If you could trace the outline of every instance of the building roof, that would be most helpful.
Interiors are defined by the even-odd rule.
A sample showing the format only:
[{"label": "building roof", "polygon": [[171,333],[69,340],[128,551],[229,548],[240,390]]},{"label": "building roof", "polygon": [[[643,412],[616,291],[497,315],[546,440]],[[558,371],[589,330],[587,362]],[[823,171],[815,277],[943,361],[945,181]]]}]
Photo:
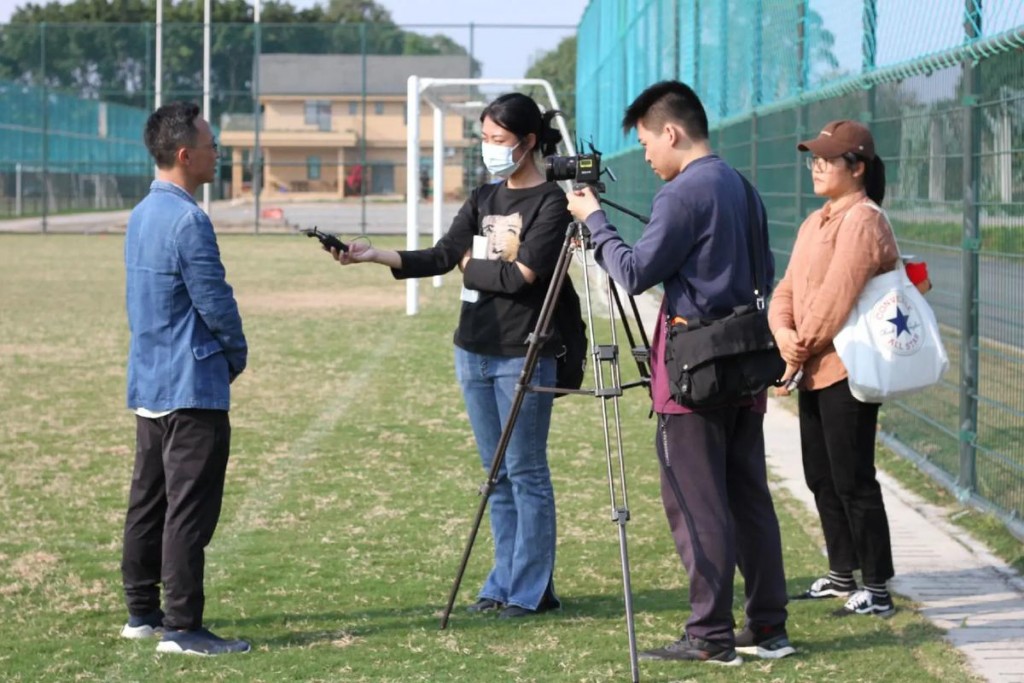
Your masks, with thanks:
[{"label": "building roof", "polygon": [[[346,95],[362,93],[362,55],[262,54],[259,59],[260,95]],[[439,78],[466,78],[470,76],[470,59],[467,55],[451,56],[423,55],[366,55],[366,93],[372,95],[405,95],[407,91],[407,78],[412,75]]]}]

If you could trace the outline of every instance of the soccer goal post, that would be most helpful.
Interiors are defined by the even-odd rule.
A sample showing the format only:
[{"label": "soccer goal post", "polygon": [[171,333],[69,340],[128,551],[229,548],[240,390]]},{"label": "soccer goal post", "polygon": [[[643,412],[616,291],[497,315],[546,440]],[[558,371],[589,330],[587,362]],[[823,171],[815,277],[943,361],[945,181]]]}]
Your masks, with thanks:
[{"label": "soccer goal post", "polygon": [[[421,101],[428,103],[433,112],[433,127],[432,234],[434,243],[440,239],[443,233],[442,214],[444,195],[444,161],[445,157],[444,120],[446,111],[482,109],[487,103],[466,99],[464,92],[462,99],[454,99],[451,92],[445,97],[445,88],[497,86],[513,89],[527,87],[541,87],[546,95],[548,109],[559,109],[557,99],[549,82],[544,79],[431,78],[424,78],[414,75],[407,78],[407,171],[406,175],[407,221],[406,250],[419,249],[419,240],[420,156],[421,134],[420,127]],[[416,315],[418,311],[418,279],[412,278],[406,282],[406,315]],[[575,155],[574,145],[563,116],[554,118],[560,131],[566,155]],[[442,277],[437,276],[432,279],[435,287],[440,286]]]}]

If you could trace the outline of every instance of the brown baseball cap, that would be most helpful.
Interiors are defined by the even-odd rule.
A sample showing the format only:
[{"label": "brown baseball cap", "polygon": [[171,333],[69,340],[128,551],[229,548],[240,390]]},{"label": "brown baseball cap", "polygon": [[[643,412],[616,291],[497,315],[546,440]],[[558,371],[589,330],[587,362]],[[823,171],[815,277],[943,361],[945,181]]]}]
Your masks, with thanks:
[{"label": "brown baseball cap", "polygon": [[850,120],[838,120],[827,123],[816,138],[798,143],[798,149],[805,152],[809,151],[816,156],[824,158],[835,158],[847,153],[851,153],[868,160],[875,159],[875,150],[873,138],[868,128],[858,122]]}]

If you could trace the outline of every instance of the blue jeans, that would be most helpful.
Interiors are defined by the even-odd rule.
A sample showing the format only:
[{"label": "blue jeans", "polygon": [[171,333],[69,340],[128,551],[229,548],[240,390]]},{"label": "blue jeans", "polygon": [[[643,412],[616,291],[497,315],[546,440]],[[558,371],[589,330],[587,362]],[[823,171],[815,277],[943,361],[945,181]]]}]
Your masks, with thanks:
[{"label": "blue jeans", "polygon": [[[553,587],[556,535],[555,503],[546,450],[554,394],[526,392],[490,500],[490,517],[495,549],[494,565],[478,597],[535,610],[545,600],[557,602]],[[480,355],[455,347],[456,375],[461,387],[483,467],[489,471],[515,395],[515,389],[524,366],[525,358]],[[531,383],[543,386],[555,386],[556,359],[543,357],[538,360]]]}]

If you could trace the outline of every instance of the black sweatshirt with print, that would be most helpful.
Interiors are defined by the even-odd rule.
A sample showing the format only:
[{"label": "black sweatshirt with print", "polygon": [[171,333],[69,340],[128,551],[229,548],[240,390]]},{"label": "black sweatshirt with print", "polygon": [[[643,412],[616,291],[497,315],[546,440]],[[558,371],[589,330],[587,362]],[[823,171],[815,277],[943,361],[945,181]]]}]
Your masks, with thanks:
[{"label": "black sweatshirt with print", "polygon": [[[427,277],[446,273],[457,267],[464,254],[471,249],[475,234],[488,237],[487,258],[470,258],[463,274],[464,287],[480,292],[477,302],[462,302],[459,323],[454,335],[454,344],[472,353],[510,357],[526,355],[528,336],[534,329],[572,217],[568,212],[565,194],[555,183],[548,182],[527,189],[510,189],[503,183],[477,187],[463,205],[446,234],[431,248],[413,251],[400,251],[402,269],[391,269],[395,278]],[[553,355],[561,344],[554,336],[542,348],[541,355]],[[525,280],[515,261],[521,262],[538,276],[532,284]]]}]

